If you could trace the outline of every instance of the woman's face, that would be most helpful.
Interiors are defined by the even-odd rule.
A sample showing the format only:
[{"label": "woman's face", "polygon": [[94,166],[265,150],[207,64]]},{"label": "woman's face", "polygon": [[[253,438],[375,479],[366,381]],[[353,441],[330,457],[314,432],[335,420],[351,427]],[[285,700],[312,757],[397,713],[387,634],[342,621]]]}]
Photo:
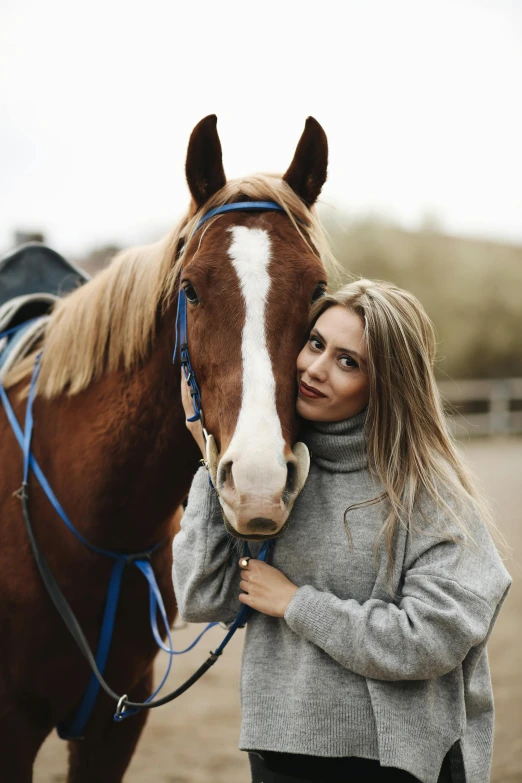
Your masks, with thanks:
[{"label": "woman's face", "polygon": [[297,359],[297,380],[298,386],[297,409],[298,414],[305,419],[325,422],[342,420],[353,416],[362,411],[368,405],[369,395],[365,333],[362,318],[342,305],[336,305],[329,308],[319,317],[311,331],[307,342]]}]

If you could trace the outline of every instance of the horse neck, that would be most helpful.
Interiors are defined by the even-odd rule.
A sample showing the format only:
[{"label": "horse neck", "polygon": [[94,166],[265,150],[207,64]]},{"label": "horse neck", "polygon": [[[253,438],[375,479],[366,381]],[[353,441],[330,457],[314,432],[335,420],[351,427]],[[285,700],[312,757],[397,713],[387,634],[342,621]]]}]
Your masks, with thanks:
[{"label": "horse neck", "polygon": [[198,464],[199,452],[186,427],[180,395],[180,364],[172,365],[173,329],[164,326],[160,331],[149,359],[133,371],[107,374],[80,394],[48,401],[37,398],[35,406],[35,452],[59,499],[76,527],[93,543],[118,550],[139,551],[153,544],[168,532],[174,511],[185,497]]}]

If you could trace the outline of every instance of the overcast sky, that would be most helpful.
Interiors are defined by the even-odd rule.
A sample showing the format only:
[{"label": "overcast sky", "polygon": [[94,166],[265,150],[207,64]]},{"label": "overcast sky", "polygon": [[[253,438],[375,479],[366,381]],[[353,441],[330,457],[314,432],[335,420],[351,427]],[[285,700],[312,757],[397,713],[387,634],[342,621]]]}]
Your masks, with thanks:
[{"label": "overcast sky", "polygon": [[417,227],[425,214],[437,215],[446,231],[522,242],[522,113],[520,106],[522,74],[522,2],[518,0],[316,0],[309,2],[282,0],[204,2],[92,0],[83,4],[62,0],[2,0],[0,7],[0,250],[10,247],[14,229],[44,230],[48,243],[66,255],[77,255],[103,243],[129,244],[156,239],[187,209],[188,193],[184,179],[184,159],[190,130],[201,117],[216,112],[228,177],[259,171],[282,171],[288,167],[307,115],[314,115],[327,131],[330,149],[329,179],[322,196],[331,214],[356,216],[369,212],[382,213],[408,227]]}]

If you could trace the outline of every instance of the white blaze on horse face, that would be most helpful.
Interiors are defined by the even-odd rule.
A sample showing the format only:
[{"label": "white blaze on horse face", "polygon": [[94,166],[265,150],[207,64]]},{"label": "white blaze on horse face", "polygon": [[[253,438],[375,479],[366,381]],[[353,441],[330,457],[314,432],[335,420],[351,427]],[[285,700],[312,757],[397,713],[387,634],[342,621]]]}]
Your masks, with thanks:
[{"label": "white blaze on horse face", "polygon": [[[245,307],[245,320],[242,337],[242,357],[243,377],[241,406],[234,434],[227,450],[220,460],[218,486],[220,498],[228,520],[238,532],[253,534],[262,531],[265,535],[280,528],[288,515],[283,497],[288,476],[285,455],[285,445],[276,406],[276,385],[266,339],[266,305],[270,284],[269,269],[271,245],[268,233],[264,230],[237,226],[230,229],[233,239],[228,252],[238,278]],[[262,530],[263,524],[246,528],[247,523],[255,518],[273,521],[272,531],[269,524]]]}]

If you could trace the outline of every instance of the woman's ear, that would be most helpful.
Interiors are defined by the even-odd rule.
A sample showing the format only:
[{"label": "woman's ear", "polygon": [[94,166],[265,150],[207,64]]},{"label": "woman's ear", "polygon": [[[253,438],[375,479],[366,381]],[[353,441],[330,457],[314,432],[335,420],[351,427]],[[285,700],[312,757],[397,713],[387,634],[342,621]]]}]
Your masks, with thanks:
[{"label": "woman's ear", "polygon": [[311,115],[306,121],[305,128],[296,149],[292,162],[283,179],[309,207],[313,205],[317,199],[326,180],[327,175],[328,153],[327,137],[322,127]]},{"label": "woman's ear", "polygon": [[186,178],[192,196],[198,208],[208,201],[211,197],[226,184],[226,178],[222,162],[222,149],[216,126],[217,122],[217,115],[208,115],[195,126],[191,134],[188,147],[186,162]]}]

